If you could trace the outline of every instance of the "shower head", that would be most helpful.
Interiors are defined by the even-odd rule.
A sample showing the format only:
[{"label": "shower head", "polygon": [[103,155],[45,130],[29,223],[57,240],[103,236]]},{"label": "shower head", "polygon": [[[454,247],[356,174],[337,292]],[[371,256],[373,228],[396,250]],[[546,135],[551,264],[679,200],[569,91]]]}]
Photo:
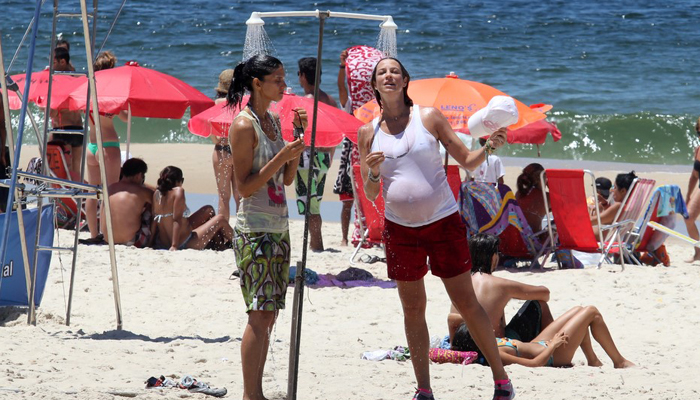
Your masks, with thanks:
[{"label": "shower head", "polygon": [[246,21],[246,25],[251,26],[260,26],[264,25],[264,22],[260,17],[258,12],[252,12],[250,18]]},{"label": "shower head", "polygon": [[394,22],[392,17],[391,16],[387,16],[385,20],[378,26],[383,29],[392,29],[396,30],[398,28],[396,24]]}]

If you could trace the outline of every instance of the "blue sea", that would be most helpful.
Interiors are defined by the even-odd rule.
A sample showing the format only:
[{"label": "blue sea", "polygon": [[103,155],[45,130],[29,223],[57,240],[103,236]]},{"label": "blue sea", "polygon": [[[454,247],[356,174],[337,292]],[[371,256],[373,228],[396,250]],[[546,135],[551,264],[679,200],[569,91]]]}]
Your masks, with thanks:
[{"label": "blue sea", "polygon": [[[700,12],[700,2],[683,0],[664,2],[644,0],[581,0],[536,2],[509,0],[491,0],[450,2],[366,0],[305,3],[297,1],[233,1],[173,0],[166,2],[128,0],[104,48],[115,52],[120,64],[130,60],[180,78],[212,97],[220,71],[241,61],[247,21],[252,11],[324,10],[391,15],[397,24],[398,54],[414,79],[440,77],[453,71],[462,78],[487,83],[528,104],[545,102],[554,106],[549,118],[557,123],[564,137],[558,142],[549,141],[540,148],[544,158],[627,162],[649,164],[689,164],[697,139],[693,126],[699,114],[700,92],[696,81],[700,63],[700,27],[697,16]],[[296,59],[316,55],[319,29],[318,18],[267,18],[265,28],[280,59],[287,65],[288,84],[300,93],[296,76]],[[378,22],[335,18],[327,19],[324,32],[322,89],[337,96],[335,81],[339,51],[356,44],[376,45],[379,33]],[[35,2],[23,0],[0,0],[3,17],[0,24],[4,60],[7,68],[33,15]],[[207,142],[187,132],[185,120],[136,119],[132,136],[133,142]],[[86,64],[79,20],[59,20],[58,32],[71,43],[72,62],[79,70]],[[53,1],[43,6],[34,70],[48,66]],[[121,1],[100,2],[97,45],[102,43]],[[505,156],[535,157],[538,151],[532,146],[512,145],[498,153]],[[29,51],[25,42],[9,73],[24,72]],[[72,4],[61,11],[79,11]]]}]

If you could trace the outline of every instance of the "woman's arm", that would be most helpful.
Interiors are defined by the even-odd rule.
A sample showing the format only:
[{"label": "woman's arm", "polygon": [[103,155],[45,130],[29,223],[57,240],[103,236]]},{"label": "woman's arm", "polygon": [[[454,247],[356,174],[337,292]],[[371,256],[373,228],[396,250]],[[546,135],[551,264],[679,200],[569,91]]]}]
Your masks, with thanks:
[{"label": "woman's arm", "polygon": [[170,251],[178,250],[180,234],[181,229],[186,229],[188,222],[186,218],[184,218],[183,214],[186,208],[185,191],[181,188],[177,187],[172,189],[172,195],[174,196],[173,205],[173,222],[171,244]]},{"label": "woman's arm", "polygon": [[[686,204],[688,204],[690,200],[692,192],[698,187],[698,181],[700,177],[699,173],[694,168],[689,178],[688,188],[686,196]],[[700,161],[698,157],[698,152],[699,154],[700,147],[695,148],[695,156],[694,161]]]},{"label": "woman's arm", "polygon": [[348,54],[347,50],[343,50],[340,55],[340,66],[337,79],[337,85],[341,107],[345,107],[348,100],[348,92],[346,86],[346,76],[345,67],[346,61]]},{"label": "woman's arm", "polygon": [[300,139],[289,143],[264,166],[256,173],[251,173],[253,164],[254,150],[257,141],[255,131],[252,122],[246,118],[240,117],[233,122],[229,132],[229,140],[231,144],[237,189],[241,197],[249,197],[265,184],[277,171],[288,163],[289,175],[286,170],[284,178],[286,184],[288,176],[294,177],[296,170],[294,163],[304,149],[304,144]]},{"label": "woman's arm", "polygon": [[[424,107],[420,109],[422,121],[427,130],[431,132],[443,145],[449,154],[461,165],[468,170],[473,171],[487,159],[486,146],[471,152],[457,136],[444,115],[437,109],[430,107]],[[502,128],[492,134],[488,140],[493,148],[498,148],[506,143],[506,129]]]},{"label": "woman's arm", "polygon": [[[601,224],[607,225],[612,223],[620,207],[621,203],[615,203],[605,210],[600,213],[600,218]],[[597,219],[594,215],[591,219],[591,223],[594,225],[597,225]]]},{"label": "woman's arm", "polygon": [[499,353],[504,366],[514,364],[522,365],[528,367],[541,367],[546,365],[548,360],[553,354],[556,349],[552,344],[547,347],[542,346],[542,351],[537,356],[531,359],[513,355],[508,353],[505,348],[499,347]]}]

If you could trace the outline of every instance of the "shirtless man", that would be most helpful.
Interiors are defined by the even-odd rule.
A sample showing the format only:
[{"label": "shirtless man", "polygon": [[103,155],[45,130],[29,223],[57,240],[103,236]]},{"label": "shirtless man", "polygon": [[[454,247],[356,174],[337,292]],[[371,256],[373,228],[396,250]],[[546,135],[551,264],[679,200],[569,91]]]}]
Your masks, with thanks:
[{"label": "shirtless man", "polygon": [[[469,239],[469,245],[472,262],[472,282],[477,299],[486,312],[493,328],[495,337],[506,337],[527,342],[531,341],[539,332],[552,322],[553,318],[547,304],[550,297],[549,289],[544,286],[534,286],[494,276],[491,274],[498,264],[499,258],[498,254],[499,238],[493,235],[485,234],[476,234]],[[478,350],[466,328],[464,321],[452,304],[448,320],[450,343],[462,350],[466,348],[473,352]],[[506,326],[504,308],[511,299],[528,300]]]},{"label": "shirtless man", "polygon": [[[144,186],[145,175],[147,171],[147,164],[139,158],[131,158],[125,162],[121,169],[120,181],[108,186],[114,244],[132,245],[141,248],[151,245],[151,233],[150,229],[151,217],[151,204],[154,190]],[[102,218],[101,223],[101,229],[107,239],[106,219]]]},{"label": "shirtless man", "polygon": [[[79,175],[80,171],[82,158],[83,134],[83,123],[80,111],[59,110],[61,111],[51,110],[50,114],[52,121],[52,127],[55,129],[61,129],[75,131],[79,132],[68,134],[63,134],[59,133],[53,134],[50,140],[60,140],[69,144],[72,148],[72,171]],[[53,65],[54,71],[71,71],[70,55],[67,49],[58,46],[55,50]]]},{"label": "shirtless man", "polygon": [[[309,188],[309,180],[307,176],[310,147],[307,147],[301,157],[296,177],[296,187],[297,203],[299,214],[304,215],[307,195],[311,195],[309,222],[309,249],[317,252],[324,251],[321,228],[322,222],[320,211],[320,202],[322,198],[325,185],[326,175],[330,167],[335,148],[316,148],[316,155],[313,165],[312,174],[314,178],[315,186]],[[314,99],[315,77],[317,62],[316,58],[306,56],[298,61],[299,72],[298,73],[299,83],[303,89],[306,97]],[[319,88],[318,93],[318,101],[337,108],[337,103],[332,97]]]}]

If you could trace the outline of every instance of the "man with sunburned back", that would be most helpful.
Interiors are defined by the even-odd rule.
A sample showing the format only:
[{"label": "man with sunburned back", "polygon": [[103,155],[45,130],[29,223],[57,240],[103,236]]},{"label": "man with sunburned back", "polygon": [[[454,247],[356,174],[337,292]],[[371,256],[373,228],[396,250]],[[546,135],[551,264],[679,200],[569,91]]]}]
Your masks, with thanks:
[{"label": "man with sunburned back", "polygon": [[[151,215],[151,204],[154,190],[144,185],[145,175],[147,171],[147,164],[139,158],[131,158],[125,162],[121,169],[120,180],[108,186],[114,244],[132,245],[141,248],[152,245],[152,237],[150,229]],[[106,226],[106,220],[101,218],[101,230],[105,236],[106,241],[108,237]]]}]

